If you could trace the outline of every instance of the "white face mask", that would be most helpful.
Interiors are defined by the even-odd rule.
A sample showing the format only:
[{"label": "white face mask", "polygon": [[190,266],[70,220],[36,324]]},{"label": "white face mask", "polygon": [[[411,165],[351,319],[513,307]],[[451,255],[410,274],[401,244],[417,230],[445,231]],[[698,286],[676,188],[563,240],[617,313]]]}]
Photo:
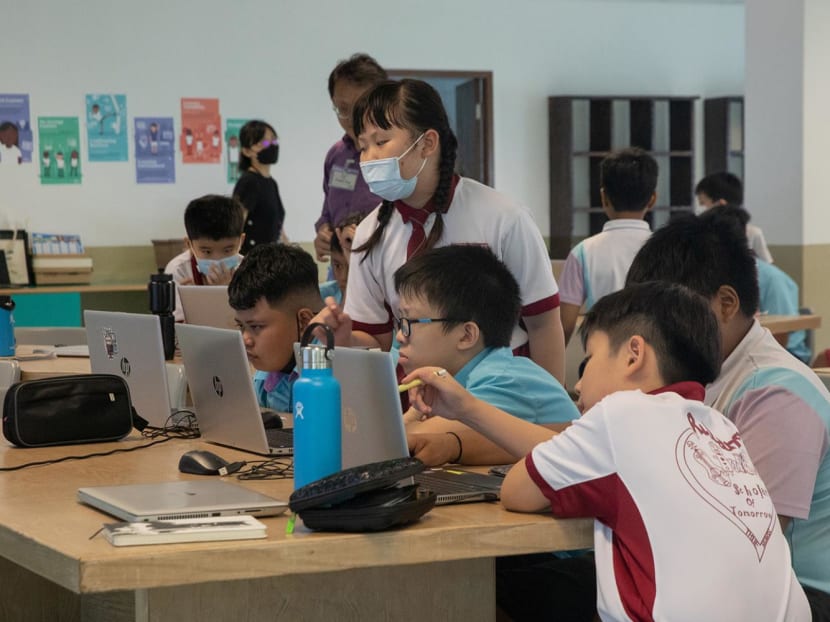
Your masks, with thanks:
[{"label": "white face mask", "polygon": [[240,260],[238,256],[235,255],[221,259],[197,259],[198,271],[206,276],[210,273],[210,269],[213,265],[224,266],[226,270],[233,271],[239,264]]},{"label": "white face mask", "polygon": [[360,163],[361,172],[372,193],[388,201],[393,201],[405,199],[412,195],[416,185],[418,176],[425,166],[427,159],[425,158],[418,172],[411,179],[402,179],[399,162],[413,149],[425,134],[421,134],[401,156],[368,161]]}]

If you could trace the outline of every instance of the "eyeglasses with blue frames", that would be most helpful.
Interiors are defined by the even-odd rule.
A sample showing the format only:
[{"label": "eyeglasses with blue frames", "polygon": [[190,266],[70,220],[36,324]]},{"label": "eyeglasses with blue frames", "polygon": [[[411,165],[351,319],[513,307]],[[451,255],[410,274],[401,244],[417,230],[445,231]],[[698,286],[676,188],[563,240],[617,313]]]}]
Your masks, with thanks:
[{"label": "eyeglasses with blue frames", "polygon": [[411,329],[413,324],[422,324],[446,322],[464,322],[464,320],[449,318],[393,318],[395,329],[400,331],[404,337],[408,338],[411,334]]}]

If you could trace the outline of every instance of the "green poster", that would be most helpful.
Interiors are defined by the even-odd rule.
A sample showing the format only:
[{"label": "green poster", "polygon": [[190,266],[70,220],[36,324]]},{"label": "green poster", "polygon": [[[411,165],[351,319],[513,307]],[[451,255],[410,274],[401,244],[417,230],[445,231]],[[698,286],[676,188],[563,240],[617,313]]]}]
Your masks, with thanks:
[{"label": "green poster", "polygon": [[235,184],[241,174],[238,168],[240,150],[239,133],[240,128],[248,121],[245,119],[226,119],[226,126],[225,137],[227,169],[227,180],[229,184]]},{"label": "green poster", "polygon": [[79,131],[79,121],[77,117],[38,117],[39,149],[40,175],[42,184],[81,184],[81,165]]}]

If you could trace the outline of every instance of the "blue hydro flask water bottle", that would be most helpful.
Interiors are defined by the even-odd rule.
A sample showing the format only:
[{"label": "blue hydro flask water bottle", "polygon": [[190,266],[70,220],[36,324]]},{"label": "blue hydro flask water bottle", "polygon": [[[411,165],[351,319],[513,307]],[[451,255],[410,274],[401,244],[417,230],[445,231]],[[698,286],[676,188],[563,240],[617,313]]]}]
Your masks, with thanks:
[{"label": "blue hydro flask water bottle", "polygon": [[[332,371],[332,358],[334,354],[334,337],[330,328],[322,324],[315,323],[308,326],[301,339],[302,368],[300,376],[293,385],[294,447],[294,484],[297,488],[341,470],[341,397],[340,386]],[[326,333],[326,346],[309,343],[314,328],[322,328]]]},{"label": "blue hydro flask water bottle", "polygon": [[15,345],[14,326],[13,311],[15,304],[10,296],[0,296],[0,310],[2,310],[0,317],[0,357],[11,357],[15,356]]}]

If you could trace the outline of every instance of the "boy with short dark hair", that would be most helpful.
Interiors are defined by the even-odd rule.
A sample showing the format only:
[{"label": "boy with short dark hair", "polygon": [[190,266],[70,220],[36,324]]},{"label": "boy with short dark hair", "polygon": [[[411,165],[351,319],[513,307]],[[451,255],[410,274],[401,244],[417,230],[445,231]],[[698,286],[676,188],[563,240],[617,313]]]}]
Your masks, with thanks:
[{"label": "boy with short dark hair", "polygon": [[[758,273],[759,293],[759,310],[762,314],[781,315],[799,315],[799,289],[797,284],[791,277],[778,267],[760,259],[755,255],[755,262]],[[724,226],[734,226],[738,235],[746,242],[745,231],[750,218],[745,209],[732,205],[716,205],[707,211],[707,217],[716,218],[724,222]],[[810,363],[811,353],[807,343],[807,334],[805,329],[777,335],[776,339],[794,356],[806,364]]]},{"label": "boy with short dark hair", "polygon": [[[172,274],[177,285],[223,285],[229,283],[234,270],[242,258],[239,251],[244,240],[244,209],[238,199],[220,195],[206,195],[191,201],[185,210],[184,221],[187,235],[185,239],[186,250],[172,259],[165,268],[165,273]],[[176,295],[176,306],[174,314],[176,321],[185,321],[177,288]]]},{"label": "boy with short dark hair", "polygon": [[298,341],[310,320],[323,306],[318,287],[317,267],[312,257],[298,246],[273,243],[255,246],[246,256],[234,274],[228,287],[229,303],[236,311],[236,322],[242,332],[245,348],[252,366],[258,370],[254,377],[254,386],[260,405],[282,412],[291,412],[291,388],[296,377],[293,344]]},{"label": "boy with short dark hair", "polygon": [[[442,367],[455,377],[470,393],[518,418],[541,424],[565,424],[578,417],[578,412],[573,402],[557,380],[527,357],[515,357],[509,347],[512,332],[520,312],[521,304],[518,284],[508,268],[487,247],[472,245],[451,245],[422,252],[395,271],[394,281],[401,308],[395,311],[396,338],[399,344],[399,364],[407,373],[426,365]],[[410,447],[415,456],[432,466],[449,462],[469,464],[495,464],[516,461],[520,456],[510,454],[460,423],[439,419],[421,421],[418,412],[410,411],[406,416]]]},{"label": "boy with short dark hair", "polygon": [[678,217],[654,233],[635,258],[628,275],[628,284],[660,280],[685,285],[704,297],[717,317],[721,336],[722,367],[718,378],[706,387],[706,403],[724,413],[737,427],[762,479],[766,482],[780,522],[790,542],[794,568],[814,608],[815,620],[830,620],[830,566],[827,562],[830,540],[830,394],[814,372],[786,351],[755,318],[759,303],[759,290],[755,260],[740,232],[724,223],[717,213],[708,211],[699,216]]},{"label": "boy with short dark hair", "polygon": [[651,233],[649,224],[643,219],[655,204],[658,164],[646,151],[635,147],[614,152],[603,159],[600,166],[600,193],[602,206],[609,219],[601,232],[582,241],[573,248],[567,257],[559,283],[560,287],[561,314],[566,344],[573,333],[580,309],[584,305],[589,310],[598,299],[623,287],[628,268],[636,253]]},{"label": "boy with short dark hair", "polygon": [[[743,206],[743,185],[740,179],[734,174],[724,171],[720,171],[706,176],[699,181],[695,188],[695,193],[700,207],[705,210],[718,205],[728,205]],[[758,226],[746,223],[746,235],[750,249],[754,251],[757,257],[766,262],[774,263],[762,231]]]},{"label": "boy with short dark hair", "polygon": [[[729,620],[810,621],[808,603],[792,571],[787,543],[775,518],[774,507],[734,425],[715,410],[703,404],[704,386],[717,376],[719,365],[718,326],[705,300],[682,287],[656,282],[626,288],[600,299],[584,319],[583,338],[587,354],[584,374],[577,386],[583,416],[558,435],[512,417],[470,395],[443,370],[420,368],[404,380],[421,379],[427,386],[414,389],[416,403],[422,412],[461,420],[516,453],[528,455],[507,474],[501,492],[502,504],[513,511],[538,512],[550,507],[556,517],[594,517],[599,617],[606,620]],[[557,602],[550,602],[550,587],[529,573],[507,593],[499,589],[499,603],[513,618],[536,619],[556,612]],[[734,590],[735,577],[754,588],[749,593]]]}]

